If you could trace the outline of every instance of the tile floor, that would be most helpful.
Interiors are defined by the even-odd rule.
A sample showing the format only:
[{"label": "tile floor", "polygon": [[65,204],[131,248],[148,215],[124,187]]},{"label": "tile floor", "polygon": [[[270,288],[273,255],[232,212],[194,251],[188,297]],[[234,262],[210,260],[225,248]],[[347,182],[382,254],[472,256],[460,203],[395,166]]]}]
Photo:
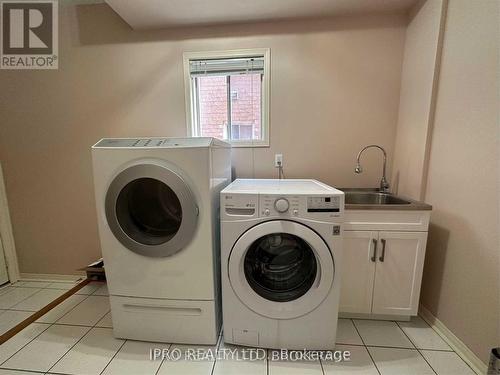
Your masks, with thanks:
[{"label": "tile floor", "polygon": [[[107,287],[102,283],[91,283],[15,336],[0,347],[0,375],[55,374],[101,374],[105,375],[140,374],[162,375],[171,374],[208,374],[215,375],[232,374],[293,375],[324,374],[403,375],[407,374],[470,375],[475,374],[467,365],[422,319],[417,317],[410,322],[376,321],[356,319],[339,319],[336,350],[349,351],[352,360],[343,362],[319,359],[303,361],[272,360],[274,351],[267,350],[267,358],[252,361],[210,358],[196,361],[180,360],[150,360],[150,348],[176,350],[184,356],[197,350],[222,352],[227,349],[240,353],[244,349],[223,343],[222,336],[216,347],[150,343],[113,338]],[[25,282],[0,289],[0,331],[4,332],[75,284],[71,283]]]}]

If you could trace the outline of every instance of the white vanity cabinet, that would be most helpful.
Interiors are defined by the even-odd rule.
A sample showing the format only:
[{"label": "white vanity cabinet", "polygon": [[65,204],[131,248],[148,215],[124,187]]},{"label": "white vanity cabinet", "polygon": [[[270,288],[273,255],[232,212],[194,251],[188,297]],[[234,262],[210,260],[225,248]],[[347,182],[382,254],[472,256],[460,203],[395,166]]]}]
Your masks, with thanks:
[{"label": "white vanity cabinet", "polygon": [[344,234],[340,305],[339,312],[350,314],[366,314],[374,316],[411,316],[417,314],[418,308],[427,237],[428,224],[431,211],[401,211],[401,221],[397,221],[398,211],[390,211],[386,216],[383,211],[369,211],[353,210],[346,212],[346,221]]}]

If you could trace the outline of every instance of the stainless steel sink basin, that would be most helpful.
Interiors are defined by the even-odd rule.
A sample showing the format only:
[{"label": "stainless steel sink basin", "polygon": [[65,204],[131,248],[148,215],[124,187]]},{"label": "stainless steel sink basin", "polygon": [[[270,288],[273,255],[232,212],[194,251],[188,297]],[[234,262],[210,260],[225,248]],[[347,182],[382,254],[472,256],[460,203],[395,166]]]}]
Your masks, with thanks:
[{"label": "stainless steel sink basin", "polygon": [[405,198],[389,193],[385,193],[381,192],[377,189],[369,188],[339,188],[345,193],[345,210],[380,210],[384,211],[391,210],[431,210],[432,206],[428,204],[407,198]]},{"label": "stainless steel sink basin", "polygon": [[394,196],[390,194],[377,192],[351,192],[347,191],[345,194],[345,204],[360,205],[407,205],[412,203],[407,200]]}]

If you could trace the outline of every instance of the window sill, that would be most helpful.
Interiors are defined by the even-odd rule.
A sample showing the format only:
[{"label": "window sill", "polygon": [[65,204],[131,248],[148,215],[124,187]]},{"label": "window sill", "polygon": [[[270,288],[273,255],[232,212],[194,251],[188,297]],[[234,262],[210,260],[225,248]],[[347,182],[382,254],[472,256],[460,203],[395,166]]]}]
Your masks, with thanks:
[{"label": "window sill", "polygon": [[270,145],[268,141],[258,141],[254,142],[240,141],[242,142],[223,140],[226,142],[230,144],[234,148],[261,148],[270,147]]}]

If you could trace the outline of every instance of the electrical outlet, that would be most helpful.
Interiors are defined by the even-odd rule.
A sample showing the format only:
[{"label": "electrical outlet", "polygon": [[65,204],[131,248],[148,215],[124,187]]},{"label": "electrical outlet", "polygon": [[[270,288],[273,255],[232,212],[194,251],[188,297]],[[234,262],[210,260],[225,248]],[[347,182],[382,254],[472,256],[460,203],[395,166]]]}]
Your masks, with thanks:
[{"label": "electrical outlet", "polygon": [[283,166],[283,155],[281,154],[275,154],[275,167],[277,168],[281,166],[282,168]]}]

